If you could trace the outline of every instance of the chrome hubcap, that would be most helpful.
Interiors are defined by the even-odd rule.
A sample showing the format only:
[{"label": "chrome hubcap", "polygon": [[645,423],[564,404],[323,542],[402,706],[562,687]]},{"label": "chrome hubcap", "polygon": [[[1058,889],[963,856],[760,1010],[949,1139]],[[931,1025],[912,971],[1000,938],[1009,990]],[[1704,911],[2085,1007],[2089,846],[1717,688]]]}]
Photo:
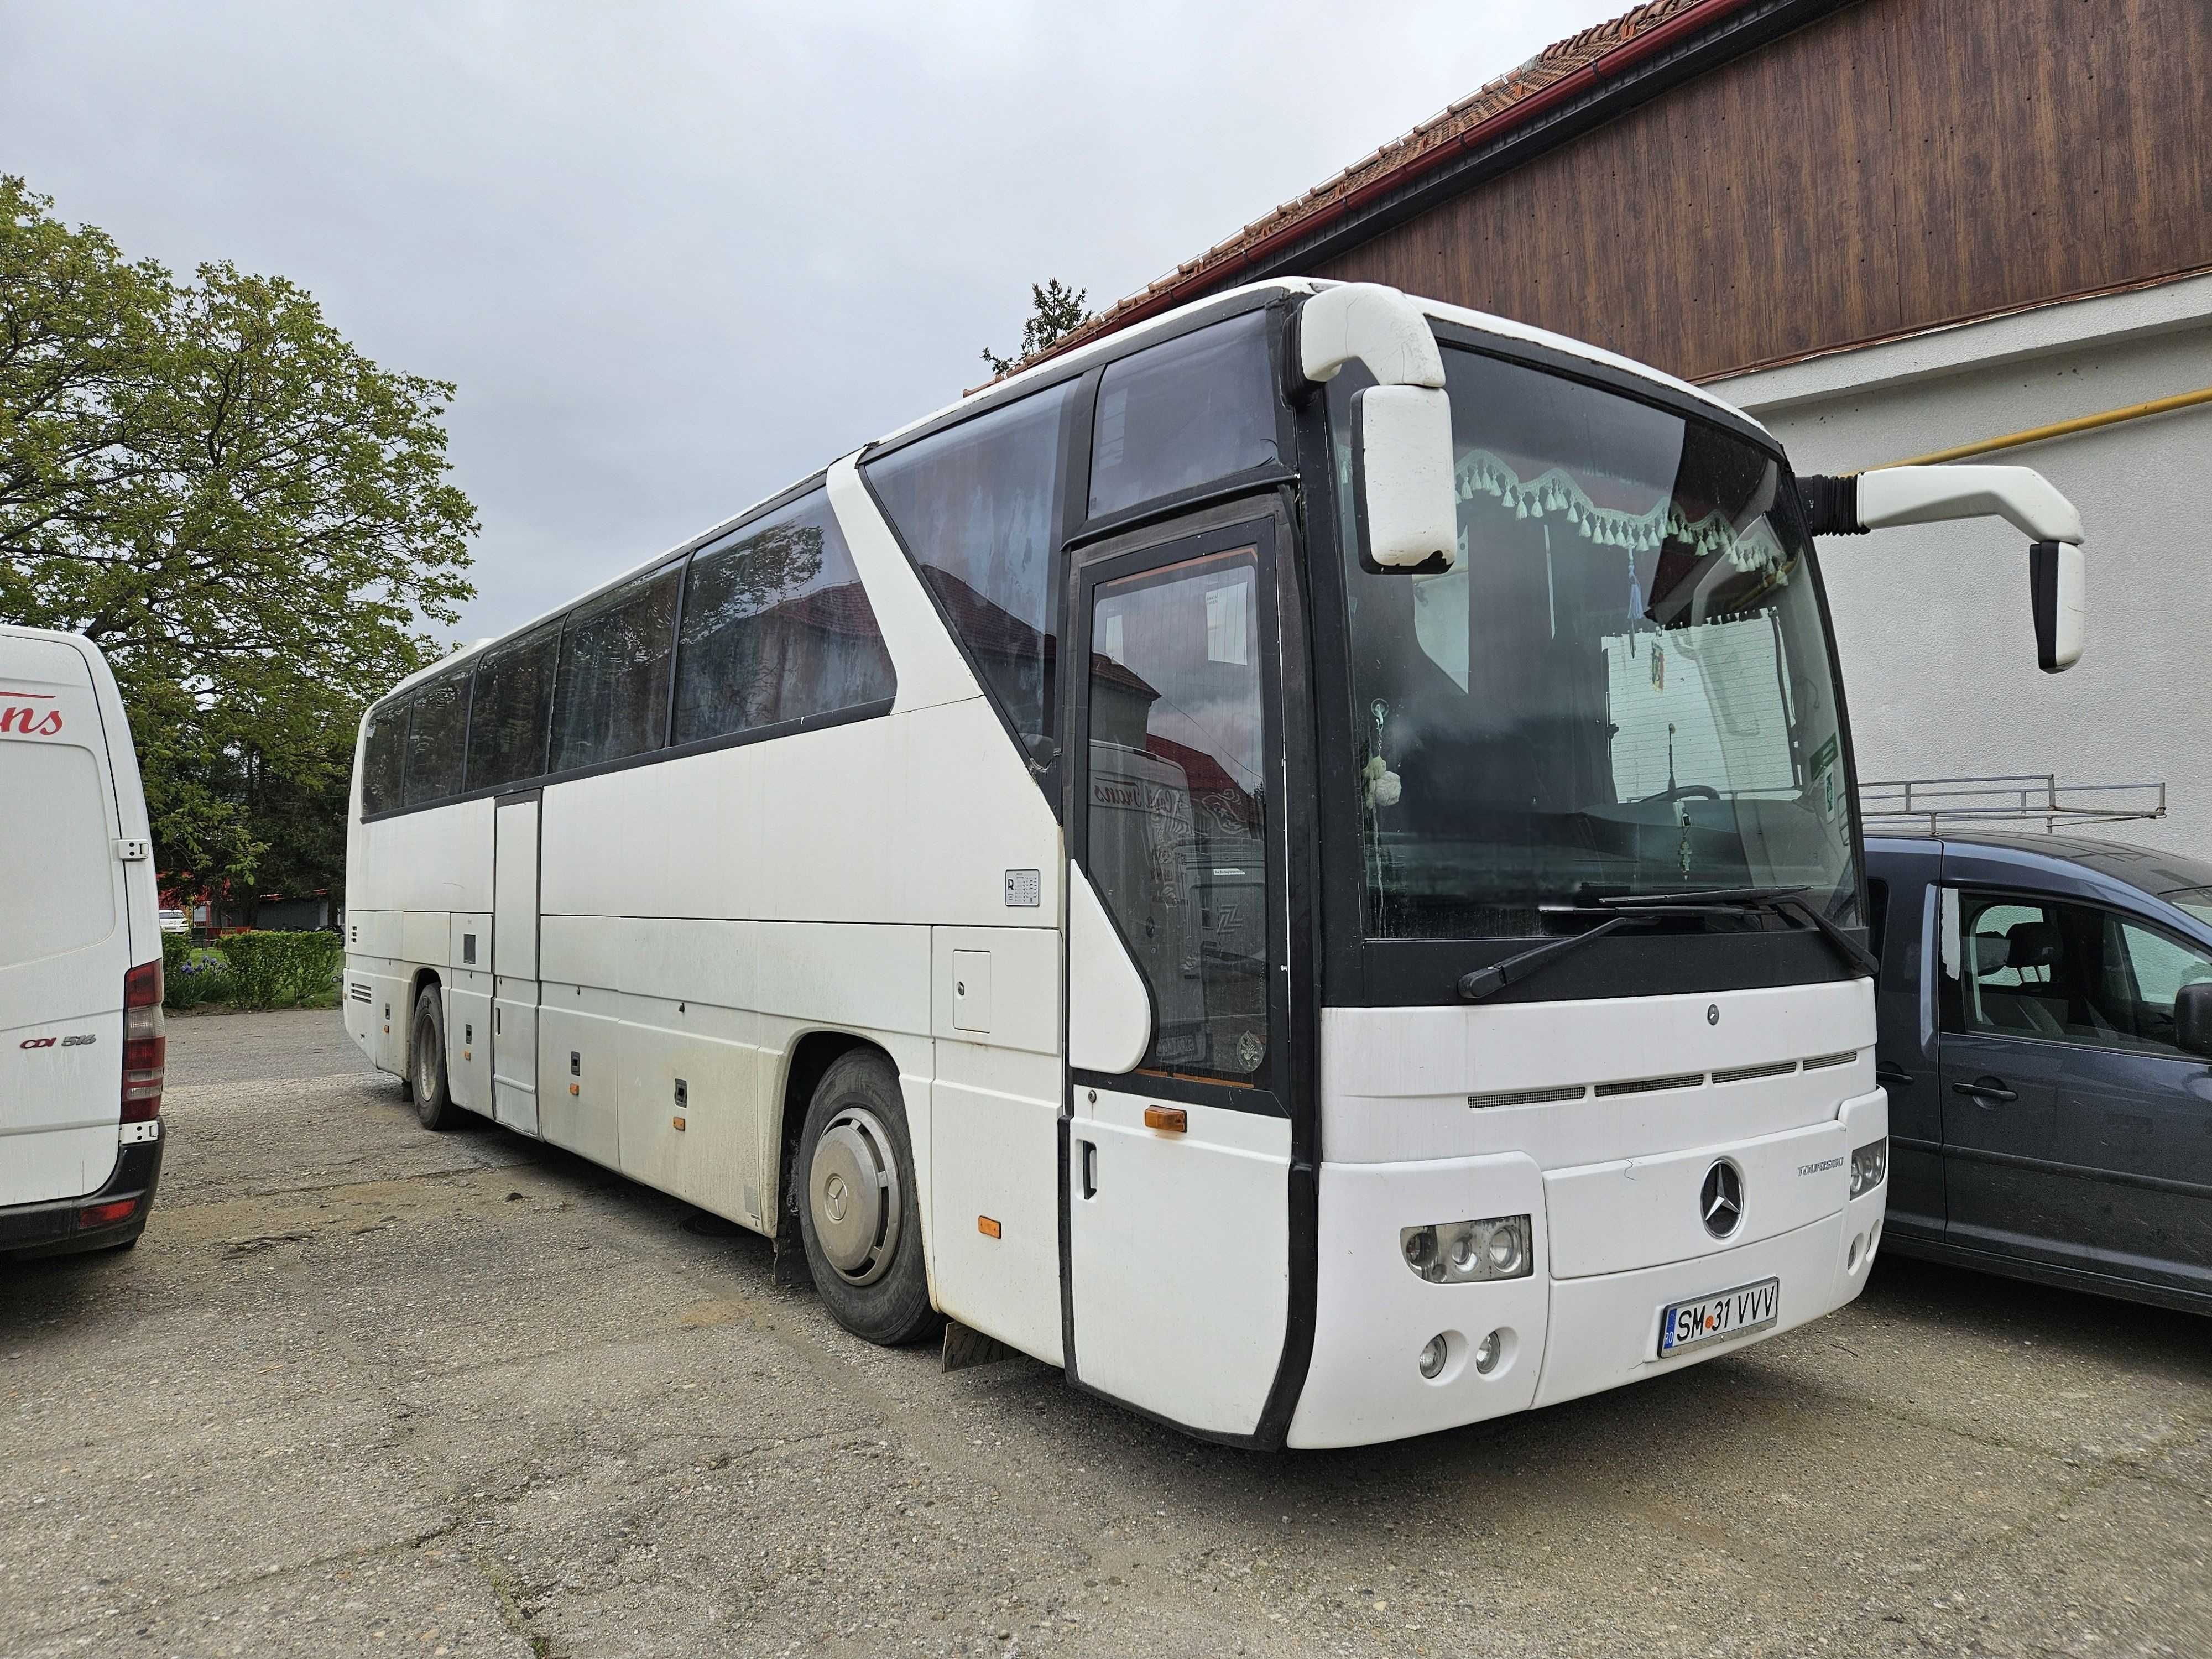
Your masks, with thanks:
[{"label": "chrome hubcap", "polygon": [[828,1261],[848,1283],[870,1284],[888,1270],[896,1249],[903,1205],[890,1140],[879,1119],[862,1107],[846,1107],[836,1113],[816,1145],[807,1176],[810,1207],[817,1243]]}]

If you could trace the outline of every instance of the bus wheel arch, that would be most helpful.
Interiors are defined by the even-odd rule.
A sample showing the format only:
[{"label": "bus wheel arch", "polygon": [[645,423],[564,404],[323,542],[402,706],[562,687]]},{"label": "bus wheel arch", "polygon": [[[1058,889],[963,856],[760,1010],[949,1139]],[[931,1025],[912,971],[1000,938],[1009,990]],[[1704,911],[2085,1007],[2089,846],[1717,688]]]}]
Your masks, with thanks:
[{"label": "bus wheel arch", "polygon": [[452,1099],[441,981],[434,971],[419,971],[411,982],[403,1082],[423,1127],[435,1131],[454,1127],[461,1111]]},{"label": "bus wheel arch", "polygon": [[854,1334],[884,1346],[904,1346],[929,1334],[940,1322],[930,1297],[915,1158],[896,1064],[880,1046],[842,1034],[822,1032],[794,1049],[784,1098],[784,1201],[779,1207],[779,1261],[784,1256],[783,1218],[793,1222],[809,1277],[838,1322]]}]

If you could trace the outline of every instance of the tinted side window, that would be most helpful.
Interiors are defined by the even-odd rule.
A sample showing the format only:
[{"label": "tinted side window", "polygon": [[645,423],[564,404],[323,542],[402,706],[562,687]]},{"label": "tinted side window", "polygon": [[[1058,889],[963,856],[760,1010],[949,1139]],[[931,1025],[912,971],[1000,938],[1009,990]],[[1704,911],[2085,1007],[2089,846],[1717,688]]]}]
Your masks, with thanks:
[{"label": "tinted side window", "polygon": [[401,805],[402,781],[410,703],[402,701],[379,710],[371,715],[362,759],[362,811],[367,815]]},{"label": "tinted side window", "polygon": [[1267,1058],[1267,767],[1256,566],[1252,549],[1203,557],[1102,584],[1094,591],[1089,692],[1090,763],[1087,868],[1152,989],[1157,1025],[1147,1064],[1155,1068],[1255,1081]]},{"label": "tinted side window", "polygon": [[672,565],[624,584],[570,615],[564,624],[553,719],[551,770],[556,773],[629,756],[660,746],[664,740],[676,606],[682,568]]},{"label": "tinted side window", "polygon": [[1094,518],[1279,460],[1274,396],[1263,313],[1253,313],[1146,349],[1109,366],[1102,377],[1093,435],[1089,509]]},{"label": "tinted side window", "polygon": [[486,653],[477,667],[468,742],[467,786],[472,789],[511,783],[537,775],[544,769],[554,671],[561,635],[556,625]]},{"label": "tinted side window", "polygon": [[406,752],[404,802],[410,805],[447,798],[461,789],[470,680],[465,676],[444,678],[424,687],[416,697]]},{"label": "tinted side window", "polygon": [[895,674],[875,617],[824,493],[817,491],[763,520],[745,526],[721,546],[700,552],[690,563],[684,599],[673,741],[680,744],[819,716],[888,699],[895,690]]},{"label": "tinted side window", "polygon": [[1061,428],[1077,389],[1070,382],[923,440],[867,466],[868,479],[1011,724],[1019,733],[1034,736],[1051,730],[1053,554],[1060,512]]}]

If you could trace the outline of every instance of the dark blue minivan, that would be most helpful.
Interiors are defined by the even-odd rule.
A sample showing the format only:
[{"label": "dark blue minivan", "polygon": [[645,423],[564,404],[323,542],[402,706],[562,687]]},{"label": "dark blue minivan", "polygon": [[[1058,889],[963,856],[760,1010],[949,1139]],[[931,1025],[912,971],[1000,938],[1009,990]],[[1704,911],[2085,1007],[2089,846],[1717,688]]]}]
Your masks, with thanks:
[{"label": "dark blue minivan", "polygon": [[1872,943],[1879,957],[1877,1076],[1889,1092],[1893,1157],[1885,1241],[1891,1249],[2038,1281],[2202,1312],[2212,1312],[2212,864],[2127,845],[2046,834],[1867,838]]}]

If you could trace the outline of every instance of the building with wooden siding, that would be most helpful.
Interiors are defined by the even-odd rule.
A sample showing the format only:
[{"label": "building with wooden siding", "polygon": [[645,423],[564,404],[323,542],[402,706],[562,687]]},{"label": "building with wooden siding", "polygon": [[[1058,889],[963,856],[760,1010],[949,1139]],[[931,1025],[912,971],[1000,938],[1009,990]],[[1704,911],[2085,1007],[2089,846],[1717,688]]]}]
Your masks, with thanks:
[{"label": "building with wooden siding", "polygon": [[2081,782],[2160,779],[2172,785],[2172,818],[2130,828],[2130,837],[2212,854],[2212,545],[2201,502],[2212,455],[2212,6],[2205,0],[1656,0],[1548,51],[1091,320],[1086,337],[1238,283],[1290,273],[1380,282],[1576,335],[1709,385],[1773,428],[1802,471],[1844,471],[1962,448],[2038,466],[2078,501],[2091,531],[2090,654],[2068,676],[2039,676],[2028,647],[2024,550],[2002,526],[1947,526],[1831,545],[1826,562],[1865,777],[2050,771]]}]

